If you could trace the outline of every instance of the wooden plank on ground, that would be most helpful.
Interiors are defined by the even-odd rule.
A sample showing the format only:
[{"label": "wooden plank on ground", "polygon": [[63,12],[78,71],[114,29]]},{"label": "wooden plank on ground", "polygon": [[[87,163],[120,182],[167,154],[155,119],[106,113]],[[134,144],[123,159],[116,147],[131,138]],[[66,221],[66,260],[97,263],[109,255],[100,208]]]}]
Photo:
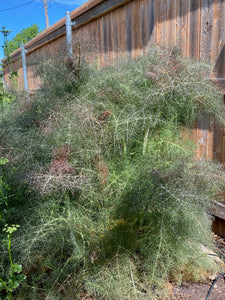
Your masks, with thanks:
[{"label": "wooden plank on ground", "polygon": [[213,215],[222,219],[225,220],[225,204],[220,202],[219,201],[216,205],[214,210],[213,211]]}]

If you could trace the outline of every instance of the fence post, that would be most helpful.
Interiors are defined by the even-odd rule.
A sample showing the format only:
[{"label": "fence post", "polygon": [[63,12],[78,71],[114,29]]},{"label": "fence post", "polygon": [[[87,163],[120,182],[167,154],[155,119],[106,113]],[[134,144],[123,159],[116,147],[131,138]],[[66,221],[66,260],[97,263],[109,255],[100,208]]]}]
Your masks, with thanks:
[{"label": "fence post", "polygon": [[67,11],[66,14],[66,32],[67,48],[68,55],[71,59],[73,55],[72,42],[72,27],[71,16],[69,11]]},{"label": "fence post", "polygon": [[21,47],[22,57],[23,73],[24,81],[24,85],[25,91],[28,91],[28,86],[27,75],[26,60],[26,52],[24,44],[22,44]]},{"label": "fence post", "polygon": [[74,20],[72,23],[71,18],[71,16],[69,11],[67,11],[66,14],[66,32],[67,48],[68,55],[71,59],[73,56],[72,39],[72,25],[73,27],[76,23]]}]

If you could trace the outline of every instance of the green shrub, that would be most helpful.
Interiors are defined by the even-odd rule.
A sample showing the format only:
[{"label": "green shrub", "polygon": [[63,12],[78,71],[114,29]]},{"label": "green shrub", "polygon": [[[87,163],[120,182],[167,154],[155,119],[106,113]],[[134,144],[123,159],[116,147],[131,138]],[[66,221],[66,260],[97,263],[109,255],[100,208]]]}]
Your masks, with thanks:
[{"label": "green shrub", "polygon": [[41,291],[45,297],[57,299],[77,299],[83,296],[92,296],[98,299],[154,299],[167,279],[181,281],[187,279],[200,280],[200,272],[208,263],[201,250],[200,244],[211,244],[211,219],[210,214],[217,192],[224,188],[225,178],[222,166],[204,159],[197,161],[195,157],[196,145],[182,136],[184,128],[190,129],[198,119],[207,113],[212,121],[224,122],[224,112],[219,91],[208,80],[210,67],[206,62],[184,59],[173,49],[168,50],[155,47],[138,59],[118,61],[117,65],[99,69],[83,64],[78,77],[68,83],[69,70],[60,60],[43,62],[39,70],[44,79],[40,91],[27,106],[22,100],[12,104],[0,117],[1,129],[0,133],[1,143],[0,148],[12,162],[15,169],[13,176],[9,171],[11,188],[17,193],[21,188],[25,194],[16,221],[21,224],[21,229],[16,238],[18,259],[26,266],[29,287],[22,289],[19,296],[30,295],[38,300]]}]

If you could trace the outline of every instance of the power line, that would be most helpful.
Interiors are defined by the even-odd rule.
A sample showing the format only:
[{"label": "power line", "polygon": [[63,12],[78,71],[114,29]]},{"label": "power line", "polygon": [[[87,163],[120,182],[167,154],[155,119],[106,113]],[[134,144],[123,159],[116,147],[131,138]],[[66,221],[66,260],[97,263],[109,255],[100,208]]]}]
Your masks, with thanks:
[{"label": "power line", "polygon": [[[12,32],[10,34],[12,33],[16,35],[18,33],[22,30],[24,29],[24,25],[32,18],[35,18],[33,17],[37,15],[35,14],[40,14],[40,10],[39,12],[38,9],[35,7],[29,14],[29,16],[27,16],[25,21],[22,24],[18,25],[17,26],[15,30],[13,29],[16,27],[13,27]],[[37,25],[39,26],[38,23]]]},{"label": "power line", "polygon": [[32,3],[34,3],[34,1],[32,1],[34,0],[30,1],[26,3],[22,4],[18,6],[13,7],[5,9],[1,9],[0,12],[3,12],[15,9],[28,5]]},{"label": "power line", "polygon": [[49,1],[54,3],[60,7],[66,10],[68,9],[66,8],[64,8],[66,7],[60,4],[56,1],[55,0],[51,0]]}]

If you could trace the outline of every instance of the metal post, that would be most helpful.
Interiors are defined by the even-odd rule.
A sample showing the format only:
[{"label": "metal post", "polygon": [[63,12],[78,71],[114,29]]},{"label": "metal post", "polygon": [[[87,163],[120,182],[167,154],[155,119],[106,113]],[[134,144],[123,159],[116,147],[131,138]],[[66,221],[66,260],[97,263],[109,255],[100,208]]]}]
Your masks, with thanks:
[{"label": "metal post", "polygon": [[23,43],[21,46],[22,57],[23,73],[24,81],[24,85],[25,91],[28,91],[28,85],[27,76],[26,61],[26,54],[27,50],[26,52],[25,48]]},{"label": "metal post", "polygon": [[66,31],[67,47],[68,55],[71,59],[73,57],[72,40],[72,26],[70,13],[68,10],[66,13]]}]

